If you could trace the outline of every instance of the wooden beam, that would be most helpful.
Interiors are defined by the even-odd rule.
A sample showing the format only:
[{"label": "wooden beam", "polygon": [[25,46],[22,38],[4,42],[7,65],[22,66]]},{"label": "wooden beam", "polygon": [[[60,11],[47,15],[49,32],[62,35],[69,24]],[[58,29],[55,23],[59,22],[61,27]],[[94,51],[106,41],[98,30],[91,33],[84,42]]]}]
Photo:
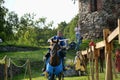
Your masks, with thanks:
[{"label": "wooden beam", "polygon": [[81,50],[82,55],[85,55],[89,52],[86,50],[82,51]]},{"label": "wooden beam", "polygon": [[100,49],[95,49],[94,53],[95,57],[95,61],[96,71],[96,80],[99,80],[99,71],[98,60],[98,56],[100,52]]},{"label": "wooden beam", "polygon": [[110,42],[118,35],[120,30],[119,30],[118,26],[108,37],[107,39],[109,43]]},{"label": "wooden beam", "polygon": [[106,59],[106,54],[108,50],[107,51],[108,48],[106,46],[108,42],[107,43],[107,38],[109,34],[109,29],[104,29],[103,32],[103,38],[105,41],[105,61]]},{"label": "wooden beam", "polygon": [[29,80],[33,80],[32,79],[31,71],[30,60],[28,60],[28,64],[29,76]]},{"label": "wooden beam", "polygon": [[8,72],[7,74],[8,70],[7,65],[7,58],[5,58],[5,64],[4,68],[5,66],[4,71],[4,80],[7,80],[8,76]]},{"label": "wooden beam", "polygon": [[105,46],[105,41],[103,41],[105,40],[101,41],[97,43],[96,44],[96,49],[97,49],[101,48]]},{"label": "wooden beam", "polygon": [[89,53],[89,51],[90,53],[92,48],[92,51],[94,51],[94,46],[91,47],[91,50],[89,47],[87,50],[81,51],[82,55],[85,55]]},{"label": "wooden beam", "polygon": [[108,39],[108,37],[110,32],[109,29],[104,29],[103,32],[104,36],[103,34],[105,42],[105,52],[106,56],[105,54],[106,60],[106,73],[105,80],[113,80],[112,73],[112,68],[111,55],[111,41],[109,44]]}]

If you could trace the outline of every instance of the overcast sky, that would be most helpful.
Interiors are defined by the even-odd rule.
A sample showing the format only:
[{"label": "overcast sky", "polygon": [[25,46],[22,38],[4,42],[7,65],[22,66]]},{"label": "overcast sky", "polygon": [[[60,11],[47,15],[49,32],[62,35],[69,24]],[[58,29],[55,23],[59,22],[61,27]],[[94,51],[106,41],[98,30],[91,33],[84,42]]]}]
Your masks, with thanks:
[{"label": "overcast sky", "polygon": [[9,9],[9,11],[14,11],[20,16],[21,16],[26,13],[32,13],[34,12],[38,18],[41,17],[47,17],[47,20],[48,22],[53,20],[54,22],[54,26],[57,26],[57,24],[63,21],[69,22],[78,12],[78,3],[74,4],[73,4],[72,0],[5,0],[5,7]]}]

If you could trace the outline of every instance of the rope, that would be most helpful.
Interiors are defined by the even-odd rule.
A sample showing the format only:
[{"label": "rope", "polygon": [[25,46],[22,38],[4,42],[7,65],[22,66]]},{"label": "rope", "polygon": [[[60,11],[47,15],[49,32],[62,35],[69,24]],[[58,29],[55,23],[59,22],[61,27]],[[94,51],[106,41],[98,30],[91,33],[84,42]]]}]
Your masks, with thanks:
[{"label": "rope", "polygon": [[[26,65],[25,73],[24,76],[24,80],[26,76],[27,75],[28,65],[29,60],[27,59],[25,63],[26,64],[24,64],[20,66],[18,65],[10,59],[8,60],[15,66],[21,68],[25,66]],[[10,67],[10,64],[9,65]]]},{"label": "rope", "polygon": [[28,58],[25,63],[26,64],[24,64],[20,66],[18,65],[14,62],[12,61],[14,60],[10,60],[11,63],[15,65],[13,66],[19,67],[20,67],[20,68],[25,66],[28,62]]},{"label": "rope", "polygon": [[0,59],[0,64],[5,64],[5,60],[7,56],[6,54],[1,61]]},{"label": "rope", "polygon": [[2,60],[5,60],[7,56],[8,55],[5,55]]},{"label": "rope", "polygon": [[28,58],[25,63],[26,64],[24,64],[20,66],[16,64],[16,63],[11,60],[9,61],[15,66],[21,68],[25,66],[26,65],[24,77],[24,80],[27,74],[28,66],[28,60],[29,62]]},{"label": "rope", "polygon": [[[7,67],[10,67],[10,74],[11,78],[10,79],[12,80],[13,77],[12,72],[12,66],[11,65],[13,64],[15,66],[21,68],[25,66],[26,64],[25,74],[24,75],[24,79],[25,79],[27,72],[28,68],[28,64],[29,60],[27,59],[25,63],[22,65],[21,66],[16,64],[13,60],[12,61],[10,57],[7,61]],[[7,56],[6,54],[3,58],[3,59],[0,60],[0,64],[5,64],[5,60]],[[11,64],[11,63],[12,63],[12,64]]]}]

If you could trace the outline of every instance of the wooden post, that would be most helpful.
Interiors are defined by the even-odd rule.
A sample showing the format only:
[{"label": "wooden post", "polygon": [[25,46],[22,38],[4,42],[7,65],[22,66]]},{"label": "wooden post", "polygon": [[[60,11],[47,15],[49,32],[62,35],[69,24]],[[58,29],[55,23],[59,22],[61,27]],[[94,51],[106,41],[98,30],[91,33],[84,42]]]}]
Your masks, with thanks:
[{"label": "wooden post", "polygon": [[4,70],[5,68],[4,73],[4,80],[7,80],[7,58],[5,58],[5,66]]},{"label": "wooden post", "polygon": [[119,43],[120,45],[120,19],[119,17],[118,22],[119,34],[118,35]]},{"label": "wooden post", "polygon": [[13,80],[13,76],[12,69],[12,64],[10,64],[10,80]]},{"label": "wooden post", "polygon": [[105,59],[106,61],[107,51],[107,47],[106,46],[108,42],[107,43],[107,38],[109,34],[109,29],[103,29],[103,38],[105,42]]},{"label": "wooden post", "polygon": [[91,46],[90,49],[89,60],[90,72],[90,80],[91,80],[92,76],[92,66],[91,61],[93,52],[92,51]]},{"label": "wooden post", "polygon": [[28,59],[28,64],[29,76],[29,80],[32,80],[31,73],[30,61]]},{"label": "wooden post", "polygon": [[98,63],[98,59],[99,51],[101,50],[97,49],[96,49],[94,50],[95,60],[96,72],[96,80],[99,80],[99,72]]},{"label": "wooden post", "polygon": [[91,46],[92,53],[91,54],[92,59],[92,63],[91,67],[92,65],[91,70],[91,74],[92,80],[94,80],[94,51],[93,53],[94,49],[94,46]]},{"label": "wooden post", "polygon": [[105,52],[106,56],[105,54],[106,62],[106,73],[105,80],[113,80],[112,73],[112,67],[111,54],[111,41],[109,44],[107,38],[110,32],[109,29],[104,29],[103,31],[105,42]]},{"label": "wooden post", "polygon": [[[89,51],[88,53],[89,48],[85,50],[87,50],[87,57],[89,60],[90,61],[89,53]],[[88,77],[88,80],[90,80],[90,75],[89,75],[87,71]],[[90,63],[89,61],[89,65]],[[86,72],[87,70],[88,70],[87,68]]]}]

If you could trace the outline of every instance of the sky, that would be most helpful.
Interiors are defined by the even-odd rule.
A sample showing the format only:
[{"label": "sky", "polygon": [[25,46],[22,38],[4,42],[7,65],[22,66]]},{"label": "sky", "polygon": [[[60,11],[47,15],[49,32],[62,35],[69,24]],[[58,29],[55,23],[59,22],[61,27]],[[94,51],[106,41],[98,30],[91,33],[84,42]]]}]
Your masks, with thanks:
[{"label": "sky", "polygon": [[10,10],[8,11],[15,11],[15,13],[17,13],[20,18],[23,14],[28,13],[35,13],[37,18],[46,17],[47,19],[47,23],[50,23],[48,22],[53,21],[54,23],[53,27],[54,26],[57,26],[57,24],[63,21],[66,21],[67,23],[71,21],[70,20],[78,13],[78,5],[77,0],[75,4],[74,5],[72,0],[4,0],[5,2],[4,6]]}]

